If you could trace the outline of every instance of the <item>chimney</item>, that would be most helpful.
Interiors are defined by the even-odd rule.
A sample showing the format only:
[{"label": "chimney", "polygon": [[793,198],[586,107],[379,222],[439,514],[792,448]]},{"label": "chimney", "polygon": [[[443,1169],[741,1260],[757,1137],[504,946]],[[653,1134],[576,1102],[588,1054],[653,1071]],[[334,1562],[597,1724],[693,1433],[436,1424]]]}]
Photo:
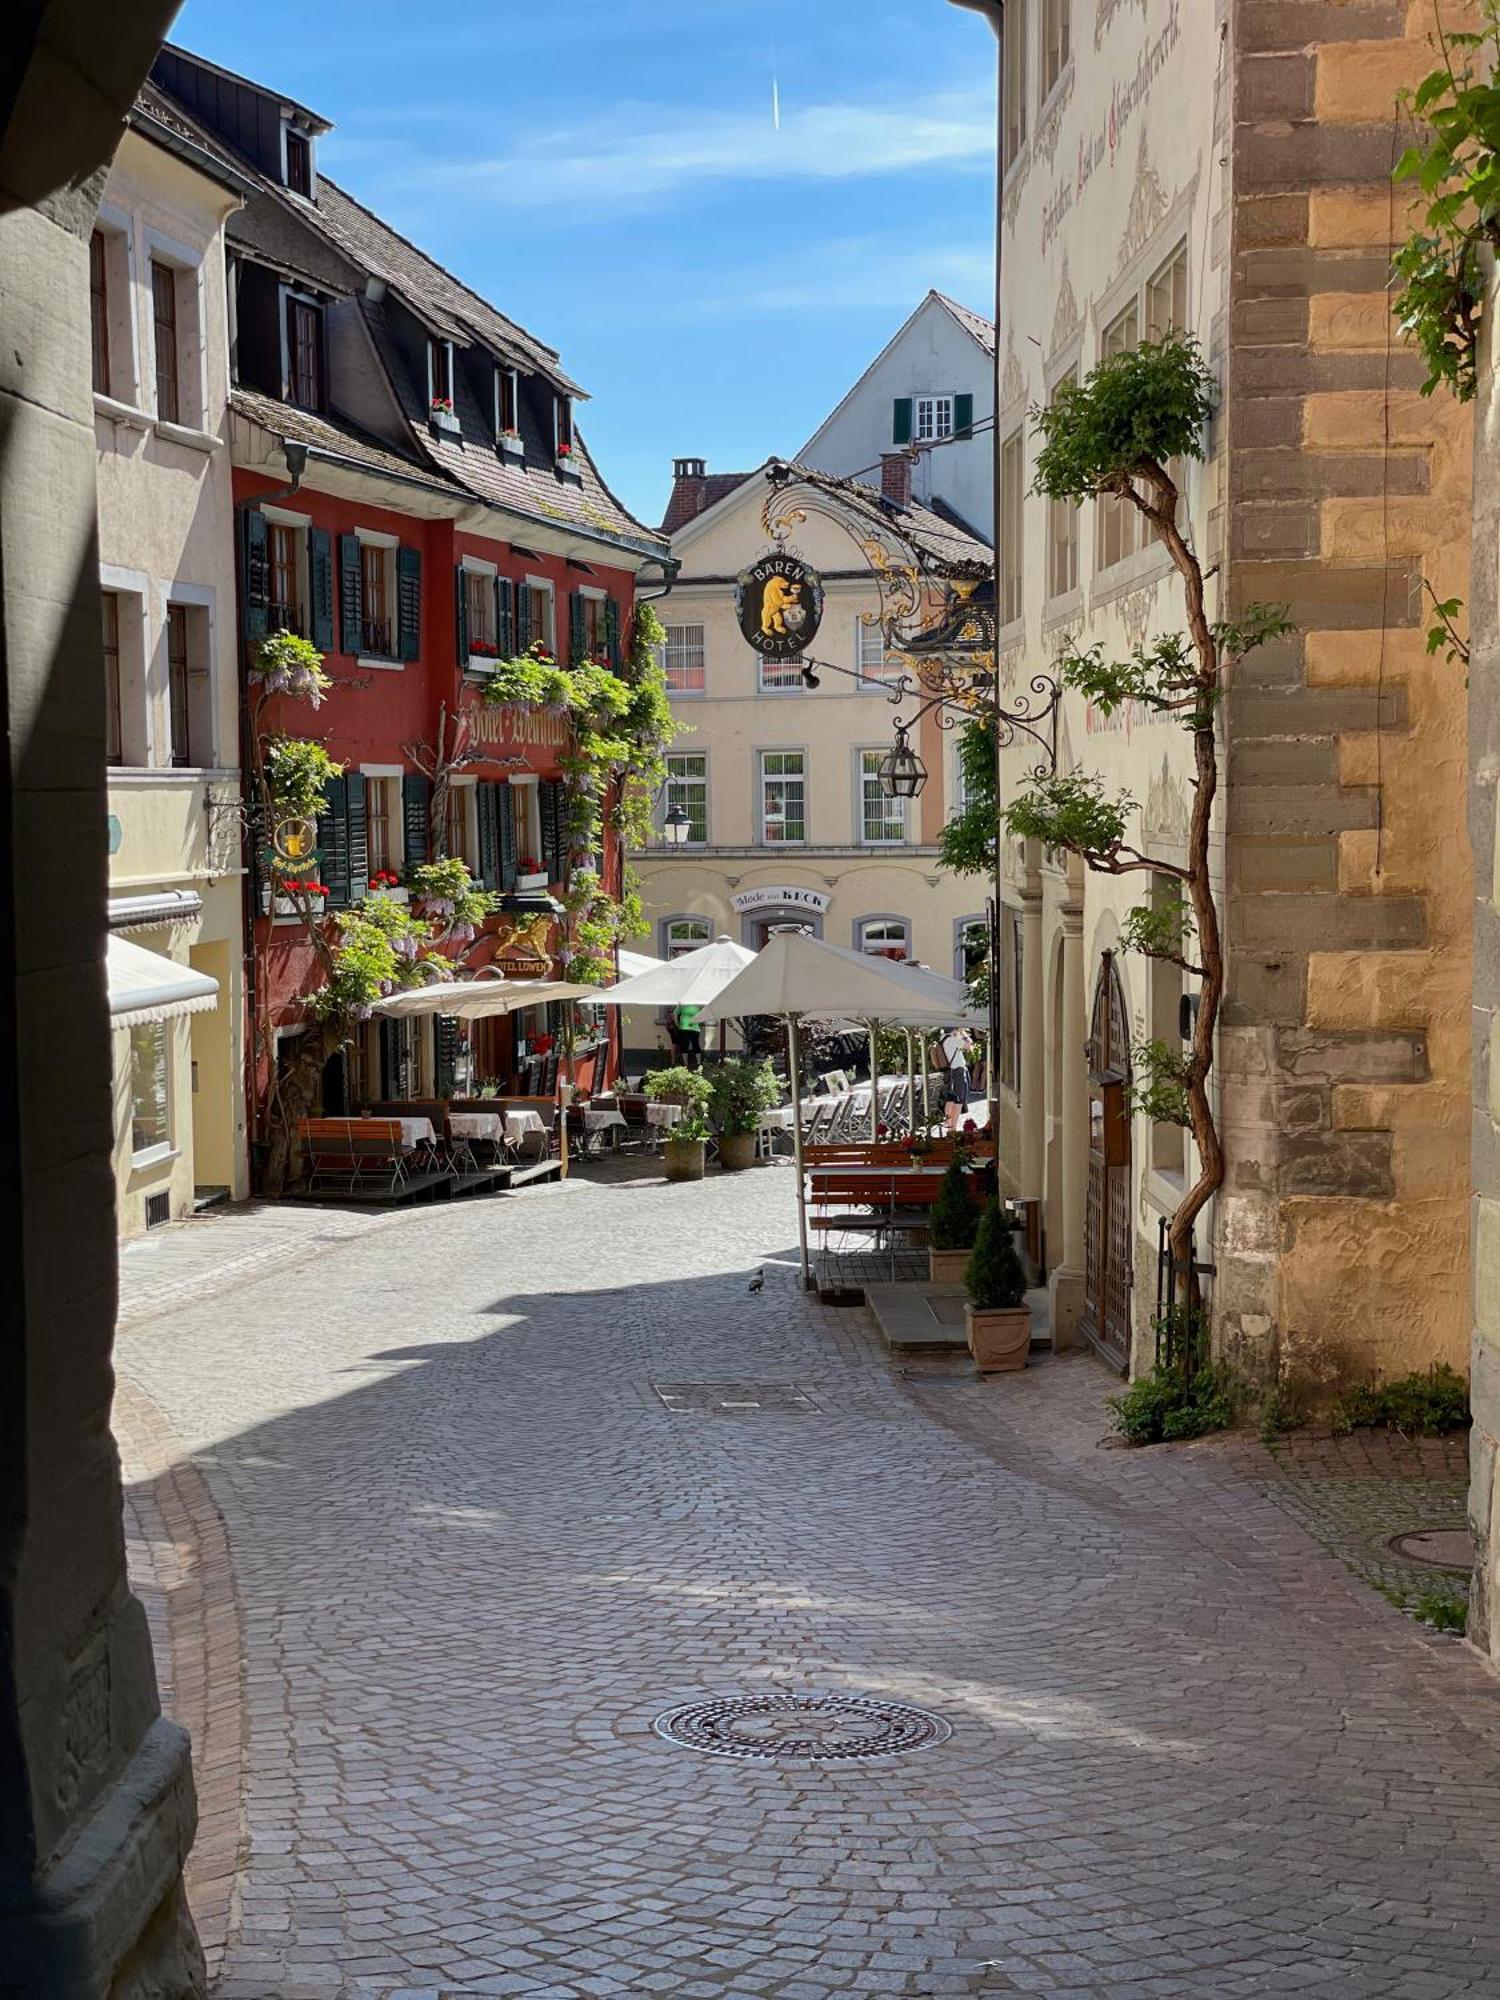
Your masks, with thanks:
[{"label": "chimney", "polygon": [[703,510],[707,462],[701,457],[679,457],[673,459],[673,488],[662,524],[662,531],[670,535]]},{"label": "chimney", "polygon": [[899,507],[910,506],[912,498],[912,460],[907,452],[889,452],[881,454],[881,490],[883,498]]}]

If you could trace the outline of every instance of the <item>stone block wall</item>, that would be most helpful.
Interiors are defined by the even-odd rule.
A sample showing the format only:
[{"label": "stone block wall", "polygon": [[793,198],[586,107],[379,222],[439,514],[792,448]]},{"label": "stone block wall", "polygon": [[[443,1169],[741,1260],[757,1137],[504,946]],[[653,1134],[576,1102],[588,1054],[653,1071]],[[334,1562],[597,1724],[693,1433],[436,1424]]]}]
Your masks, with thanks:
[{"label": "stone block wall", "polygon": [[1354,0],[1336,6],[1245,0],[1230,13],[1235,87],[1232,147],[1227,599],[1232,612],[1257,599],[1287,604],[1296,631],[1240,668],[1225,707],[1228,747],[1226,913],[1230,979],[1220,1065],[1229,1177],[1220,1207],[1216,1301],[1221,1340],[1252,1373],[1327,1388],[1355,1376],[1401,1374],[1440,1358],[1462,1366],[1467,1347],[1467,1150],[1470,855],[1465,831],[1466,733],[1462,670],[1424,651],[1430,595],[1468,597],[1469,416],[1449,398],[1420,396],[1424,368],[1393,330],[1387,288],[1391,247],[1407,216],[1389,173],[1405,142],[1395,95],[1434,67],[1428,0]]}]

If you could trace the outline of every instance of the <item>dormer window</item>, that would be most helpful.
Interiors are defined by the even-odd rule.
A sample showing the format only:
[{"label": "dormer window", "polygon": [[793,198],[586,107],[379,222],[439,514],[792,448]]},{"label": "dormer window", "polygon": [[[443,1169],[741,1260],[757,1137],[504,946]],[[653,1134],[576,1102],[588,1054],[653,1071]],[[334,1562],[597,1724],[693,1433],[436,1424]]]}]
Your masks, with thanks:
[{"label": "dormer window", "polygon": [[428,385],[431,419],[440,428],[455,431],[459,429],[454,408],[454,365],[452,343],[429,337],[427,349]]},{"label": "dormer window", "polygon": [[567,461],[573,456],[575,444],[571,398],[559,395],[554,401],[554,436],[555,452],[558,460]]},{"label": "dormer window", "polygon": [[288,127],[285,134],[285,183],[289,190],[307,199],[312,199],[312,146],[309,136]]},{"label": "dormer window", "polygon": [[323,330],[322,313],[319,305],[289,293],[286,302],[286,362],[288,402],[305,410],[320,411],[324,404]]},{"label": "dormer window", "polygon": [[519,376],[515,369],[497,365],[494,380],[495,408],[495,430],[498,443],[519,446]]}]

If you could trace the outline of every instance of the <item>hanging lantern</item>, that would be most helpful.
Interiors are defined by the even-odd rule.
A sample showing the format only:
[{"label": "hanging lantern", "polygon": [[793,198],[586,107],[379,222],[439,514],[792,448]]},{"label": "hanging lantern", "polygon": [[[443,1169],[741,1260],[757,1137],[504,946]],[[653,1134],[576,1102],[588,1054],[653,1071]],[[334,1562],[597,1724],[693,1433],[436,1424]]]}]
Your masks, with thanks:
[{"label": "hanging lantern", "polygon": [[915,799],[922,791],[928,779],[927,769],[915,751],[910,747],[905,727],[899,724],[896,728],[896,741],[891,751],[882,759],[878,772],[881,789],[888,798]]},{"label": "hanging lantern", "polygon": [[689,840],[691,832],[691,821],[689,815],[680,804],[674,804],[664,816],[663,827],[664,837],[669,844],[681,846]]}]

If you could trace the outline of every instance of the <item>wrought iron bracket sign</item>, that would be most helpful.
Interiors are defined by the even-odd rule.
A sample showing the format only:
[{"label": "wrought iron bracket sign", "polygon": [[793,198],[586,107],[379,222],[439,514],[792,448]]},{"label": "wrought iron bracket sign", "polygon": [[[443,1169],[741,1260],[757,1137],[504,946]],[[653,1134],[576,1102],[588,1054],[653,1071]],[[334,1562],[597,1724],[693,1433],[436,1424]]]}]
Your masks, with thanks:
[{"label": "wrought iron bracket sign", "polygon": [[783,661],[798,658],[815,637],[823,616],[824,594],[822,579],[815,569],[782,546],[767,551],[737,576],[736,609],[740,629],[747,643],[766,660]]}]

